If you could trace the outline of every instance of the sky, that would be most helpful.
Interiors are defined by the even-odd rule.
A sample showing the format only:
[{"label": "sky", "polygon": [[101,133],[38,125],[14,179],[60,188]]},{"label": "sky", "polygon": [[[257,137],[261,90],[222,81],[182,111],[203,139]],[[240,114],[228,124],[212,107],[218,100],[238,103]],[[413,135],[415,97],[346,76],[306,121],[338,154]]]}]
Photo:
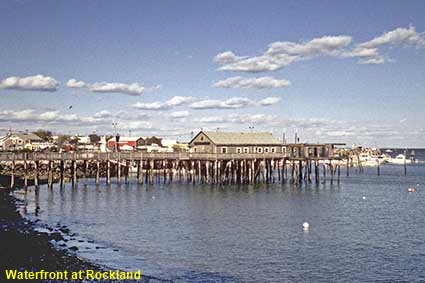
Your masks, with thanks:
[{"label": "sky", "polygon": [[122,136],[155,136],[186,141],[200,130],[221,131],[267,131],[282,139],[284,132],[288,142],[292,142],[296,131],[302,142],[339,142],[376,147],[425,147],[425,1],[153,1],[102,1],[13,0],[0,2],[0,132],[44,129],[59,134],[112,134],[116,131]]}]

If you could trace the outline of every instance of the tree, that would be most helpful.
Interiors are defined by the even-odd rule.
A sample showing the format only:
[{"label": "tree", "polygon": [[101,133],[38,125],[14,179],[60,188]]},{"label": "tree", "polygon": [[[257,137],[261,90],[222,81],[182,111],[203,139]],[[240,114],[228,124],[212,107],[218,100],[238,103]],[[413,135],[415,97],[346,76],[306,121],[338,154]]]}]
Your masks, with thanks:
[{"label": "tree", "polygon": [[90,142],[91,144],[96,145],[100,142],[100,137],[98,135],[94,134],[90,134],[89,136]]},{"label": "tree", "polygon": [[37,131],[33,132],[32,133],[36,135],[42,139],[44,141],[51,141],[52,133],[51,131],[39,129]]},{"label": "tree", "polygon": [[58,150],[60,151],[65,143],[69,141],[70,137],[67,135],[60,135],[59,137],[58,135],[57,144]]}]

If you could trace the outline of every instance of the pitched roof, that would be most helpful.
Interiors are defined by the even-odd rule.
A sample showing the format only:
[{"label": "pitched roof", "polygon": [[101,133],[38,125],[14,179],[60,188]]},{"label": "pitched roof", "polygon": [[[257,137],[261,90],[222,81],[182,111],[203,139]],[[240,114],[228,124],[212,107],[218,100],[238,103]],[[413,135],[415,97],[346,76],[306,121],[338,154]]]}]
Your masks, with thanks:
[{"label": "pitched roof", "polygon": [[282,143],[274,137],[271,133],[265,132],[256,132],[252,133],[240,132],[202,132],[210,138],[213,143],[223,145],[237,145],[241,144],[248,145],[281,145]]},{"label": "pitched roof", "polygon": [[16,136],[23,140],[28,140],[32,142],[42,142],[43,140],[43,139],[36,135],[32,133],[14,133],[10,135],[12,136],[14,135]]}]

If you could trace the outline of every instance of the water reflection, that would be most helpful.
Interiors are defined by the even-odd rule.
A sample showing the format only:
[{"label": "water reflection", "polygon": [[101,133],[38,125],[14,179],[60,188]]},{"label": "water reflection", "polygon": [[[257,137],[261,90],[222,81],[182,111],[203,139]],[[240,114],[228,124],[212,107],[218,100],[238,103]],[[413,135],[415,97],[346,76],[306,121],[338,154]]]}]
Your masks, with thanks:
[{"label": "water reflection", "polygon": [[[424,225],[414,225],[425,221],[425,193],[418,188],[416,194],[408,194],[406,188],[411,184],[425,184],[425,166],[412,167],[408,176],[404,176],[395,171],[391,175],[390,168],[381,168],[381,176],[377,177],[374,169],[359,175],[341,176],[341,182],[308,183],[298,184],[285,183],[223,186],[182,184],[155,185],[126,184],[96,185],[93,180],[88,180],[87,186],[48,189],[30,190],[22,196],[32,205],[41,207],[40,219],[51,224],[62,223],[85,239],[92,240],[108,249],[83,251],[82,255],[116,268],[141,269],[143,273],[166,278],[179,282],[252,282],[322,282],[343,281],[347,282],[370,281],[383,278],[388,281],[417,281],[425,267],[425,262],[418,259],[418,250],[425,250]],[[301,226],[306,221],[310,223],[310,228],[306,230]],[[24,213],[34,213],[29,204]]]}]

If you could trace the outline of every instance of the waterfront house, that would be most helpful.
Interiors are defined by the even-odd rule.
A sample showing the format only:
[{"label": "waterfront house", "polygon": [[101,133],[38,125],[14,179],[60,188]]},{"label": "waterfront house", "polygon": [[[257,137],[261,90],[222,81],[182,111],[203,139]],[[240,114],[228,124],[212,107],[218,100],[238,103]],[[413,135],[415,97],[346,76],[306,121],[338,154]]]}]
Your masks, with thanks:
[{"label": "waterfront house", "polygon": [[43,149],[51,146],[51,143],[45,141],[38,136],[32,133],[22,132],[15,133],[10,132],[6,136],[2,138],[3,150],[21,150],[25,149],[36,150]]},{"label": "waterfront house", "polygon": [[240,132],[208,132],[200,131],[189,143],[192,152],[199,153],[209,153],[232,154],[271,153],[282,153],[282,143],[270,133],[266,132],[256,132],[252,133]]}]

